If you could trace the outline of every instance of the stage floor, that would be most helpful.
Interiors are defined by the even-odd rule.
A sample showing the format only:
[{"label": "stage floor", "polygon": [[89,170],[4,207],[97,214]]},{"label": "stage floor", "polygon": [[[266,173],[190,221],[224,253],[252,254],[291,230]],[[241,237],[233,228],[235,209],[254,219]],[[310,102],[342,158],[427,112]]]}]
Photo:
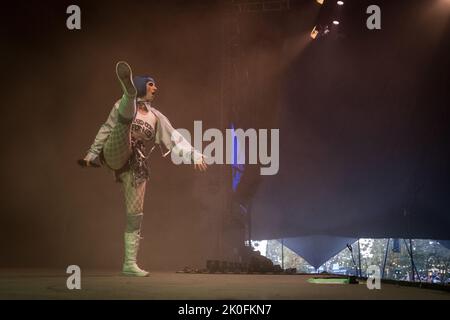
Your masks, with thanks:
[{"label": "stage floor", "polygon": [[162,299],[167,300],[180,299],[202,299],[209,300],[222,299],[226,300],[261,299],[284,299],[288,300],[309,299],[443,299],[450,300],[450,292],[401,286],[389,284],[382,284],[381,290],[368,290],[365,284],[344,285],[340,284],[329,285],[323,284],[311,284],[306,281],[314,275],[305,275],[213,274],[189,274],[170,272],[152,272],[148,278],[139,278],[125,277],[116,272],[82,271],[81,280],[81,290],[68,290],[66,286],[67,274],[63,271],[38,270],[0,270],[0,299]]}]

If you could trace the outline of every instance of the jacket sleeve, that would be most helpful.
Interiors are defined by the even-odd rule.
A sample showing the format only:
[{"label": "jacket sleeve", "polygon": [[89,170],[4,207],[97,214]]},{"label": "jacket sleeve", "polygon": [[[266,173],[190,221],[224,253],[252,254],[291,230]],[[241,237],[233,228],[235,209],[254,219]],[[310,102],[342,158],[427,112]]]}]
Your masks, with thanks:
[{"label": "jacket sleeve", "polygon": [[192,161],[196,162],[200,161],[203,155],[199,152],[175,129],[173,127],[168,119],[162,113],[155,109],[153,109],[157,116],[157,128],[156,132],[155,143],[159,145],[163,156],[167,156],[170,152],[174,152],[179,156],[183,158],[187,163]]},{"label": "jacket sleeve", "polygon": [[92,161],[96,159],[102,150],[106,141],[117,123],[119,102],[117,102],[114,106],[109,115],[106,121],[100,128],[95,138],[93,143],[89,149],[87,156],[88,160]]}]

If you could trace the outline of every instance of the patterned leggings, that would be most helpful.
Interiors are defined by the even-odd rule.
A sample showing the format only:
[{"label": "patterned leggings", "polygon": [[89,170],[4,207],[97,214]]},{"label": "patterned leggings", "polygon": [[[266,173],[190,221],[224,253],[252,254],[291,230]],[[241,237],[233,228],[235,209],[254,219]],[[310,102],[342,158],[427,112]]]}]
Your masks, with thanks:
[{"label": "patterned leggings", "polygon": [[[103,153],[106,163],[110,168],[116,170],[122,168],[126,163],[132,154],[130,133],[131,123],[126,124],[119,121],[115,126],[104,146]],[[125,199],[127,222],[126,232],[140,231],[143,215],[143,208],[146,185],[146,181],[143,182],[135,186],[133,184],[133,176],[131,171],[126,171],[120,175],[122,182]]]}]

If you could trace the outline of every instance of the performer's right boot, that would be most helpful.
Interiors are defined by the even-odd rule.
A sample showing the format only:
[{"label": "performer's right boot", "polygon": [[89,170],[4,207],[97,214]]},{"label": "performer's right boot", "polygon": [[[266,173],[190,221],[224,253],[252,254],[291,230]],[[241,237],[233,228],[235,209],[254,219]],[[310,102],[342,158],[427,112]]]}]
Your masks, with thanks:
[{"label": "performer's right boot", "polygon": [[132,71],[130,66],[125,61],[119,61],[116,66],[116,74],[121,85],[123,93],[119,106],[119,114],[121,122],[127,123],[132,121],[136,112],[135,101],[137,94],[137,89],[136,89],[132,79]]},{"label": "performer's right boot", "polygon": [[125,254],[123,267],[122,271],[124,275],[130,276],[145,277],[150,273],[146,271],[139,268],[137,264],[137,256],[139,245],[140,237],[139,230],[131,232],[125,232],[124,238],[125,244]]}]

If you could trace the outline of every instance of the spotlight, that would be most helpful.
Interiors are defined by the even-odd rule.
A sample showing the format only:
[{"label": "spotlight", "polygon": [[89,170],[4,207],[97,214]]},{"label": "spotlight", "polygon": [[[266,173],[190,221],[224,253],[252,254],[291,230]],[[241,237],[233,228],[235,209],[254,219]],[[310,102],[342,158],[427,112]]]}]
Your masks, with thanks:
[{"label": "spotlight", "polygon": [[344,1],[337,1],[337,4],[340,6],[344,5]]},{"label": "spotlight", "polygon": [[339,25],[339,21],[335,20],[333,22],[334,25]]},{"label": "spotlight", "polygon": [[330,32],[329,26],[327,25],[323,26],[319,24],[314,27],[310,35],[312,39],[314,39],[328,35]]},{"label": "spotlight", "polygon": [[317,0],[315,1],[321,5],[324,3],[324,0]]},{"label": "spotlight", "polygon": [[311,32],[310,36],[311,36],[312,39],[315,39],[317,36],[319,32],[316,28],[316,25]]}]

